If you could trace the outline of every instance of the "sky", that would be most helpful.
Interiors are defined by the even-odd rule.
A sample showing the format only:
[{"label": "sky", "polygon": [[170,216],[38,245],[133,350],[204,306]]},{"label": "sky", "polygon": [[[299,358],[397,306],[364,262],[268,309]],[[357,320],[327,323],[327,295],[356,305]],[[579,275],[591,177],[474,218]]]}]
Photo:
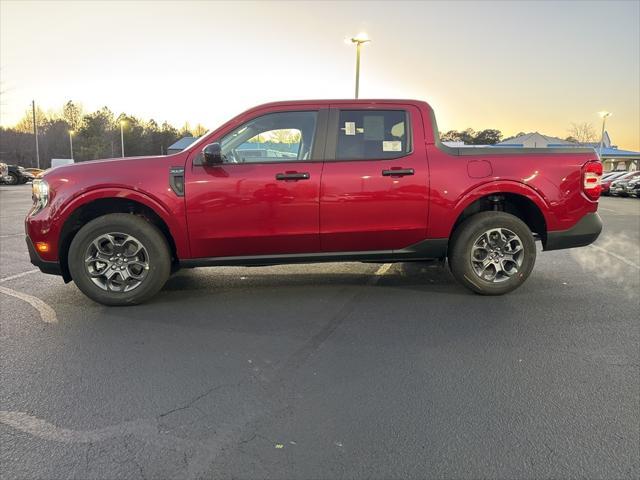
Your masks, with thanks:
[{"label": "sky", "polygon": [[166,120],[177,126],[200,123],[212,129],[245,109],[268,101],[313,98],[352,98],[354,89],[355,49],[343,40],[364,30],[373,41],[362,48],[360,98],[414,98],[428,101],[435,110],[440,130],[499,128],[505,135],[534,131],[566,138],[571,123],[590,122],[599,134],[601,124],[597,112],[605,110],[613,113],[606,126],[615,145],[640,151],[640,0],[619,1],[371,2],[243,2],[185,1],[39,2],[0,0],[0,125],[15,125],[33,100],[44,110],[58,109],[71,98],[90,112],[106,104],[113,110],[160,122]]}]

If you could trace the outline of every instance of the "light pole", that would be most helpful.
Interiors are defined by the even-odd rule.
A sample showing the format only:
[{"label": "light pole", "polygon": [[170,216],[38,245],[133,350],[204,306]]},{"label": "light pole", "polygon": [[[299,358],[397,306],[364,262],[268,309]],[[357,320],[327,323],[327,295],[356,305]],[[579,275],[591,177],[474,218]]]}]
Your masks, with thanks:
[{"label": "light pole", "polygon": [[73,139],[74,130],[69,130],[70,151],[70,157],[73,161],[73,142],[72,137]]},{"label": "light pole", "polygon": [[32,108],[33,122],[33,126],[35,141],[36,157],[37,167],[39,170],[40,166],[39,146],[38,135],[38,129],[36,119],[35,100],[32,100]]},{"label": "light pole", "polygon": [[599,148],[599,152],[600,160],[602,160],[602,150],[603,146],[605,129],[606,119],[612,115],[612,112],[602,111],[600,112],[598,112],[598,113],[602,119],[602,127],[600,143]]},{"label": "light pole", "polygon": [[361,47],[362,45],[371,41],[366,33],[362,32],[353,37],[350,40],[351,43],[356,45],[356,66],[355,89],[355,98],[357,99],[359,96],[359,83],[360,65]]},{"label": "light pole", "polygon": [[124,150],[124,142],[123,129],[126,122],[125,120],[121,120],[120,122],[121,138],[121,155],[123,159],[125,157]]}]

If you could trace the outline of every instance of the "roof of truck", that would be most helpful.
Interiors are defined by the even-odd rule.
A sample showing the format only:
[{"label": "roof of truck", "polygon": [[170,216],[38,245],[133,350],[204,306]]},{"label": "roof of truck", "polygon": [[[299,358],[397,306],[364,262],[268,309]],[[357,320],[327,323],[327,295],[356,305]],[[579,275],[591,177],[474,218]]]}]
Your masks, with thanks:
[{"label": "roof of truck", "polygon": [[340,103],[355,103],[370,104],[393,103],[393,104],[404,103],[412,104],[421,103],[427,103],[421,100],[409,99],[309,99],[307,100],[295,100],[271,102],[260,105],[260,107],[286,105],[297,105],[295,104],[304,105],[308,104],[321,105],[326,105]]}]

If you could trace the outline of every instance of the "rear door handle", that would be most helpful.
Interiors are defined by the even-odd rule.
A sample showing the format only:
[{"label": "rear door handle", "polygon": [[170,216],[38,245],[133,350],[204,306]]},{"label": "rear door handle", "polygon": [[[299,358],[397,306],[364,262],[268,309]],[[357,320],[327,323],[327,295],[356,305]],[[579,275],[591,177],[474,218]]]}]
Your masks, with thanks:
[{"label": "rear door handle", "polygon": [[398,177],[410,175],[414,175],[414,169],[410,168],[406,169],[400,168],[391,168],[393,169],[383,170],[381,175],[386,176],[391,176],[393,177],[398,176]]},{"label": "rear door handle", "polygon": [[284,173],[277,173],[275,177],[276,180],[285,181],[291,181],[306,180],[310,178],[310,174],[307,172],[288,172]]}]

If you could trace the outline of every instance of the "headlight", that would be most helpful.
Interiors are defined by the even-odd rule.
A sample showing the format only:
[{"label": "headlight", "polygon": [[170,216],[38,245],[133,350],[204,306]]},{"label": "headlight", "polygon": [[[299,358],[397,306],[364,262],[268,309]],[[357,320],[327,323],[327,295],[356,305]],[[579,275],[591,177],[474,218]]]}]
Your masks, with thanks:
[{"label": "headlight", "polygon": [[31,213],[32,215],[36,213],[45,208],[48,203],[49,199],[49,186],[46,180],[37,178],[32,181],[32,192],[33,208]]}]

